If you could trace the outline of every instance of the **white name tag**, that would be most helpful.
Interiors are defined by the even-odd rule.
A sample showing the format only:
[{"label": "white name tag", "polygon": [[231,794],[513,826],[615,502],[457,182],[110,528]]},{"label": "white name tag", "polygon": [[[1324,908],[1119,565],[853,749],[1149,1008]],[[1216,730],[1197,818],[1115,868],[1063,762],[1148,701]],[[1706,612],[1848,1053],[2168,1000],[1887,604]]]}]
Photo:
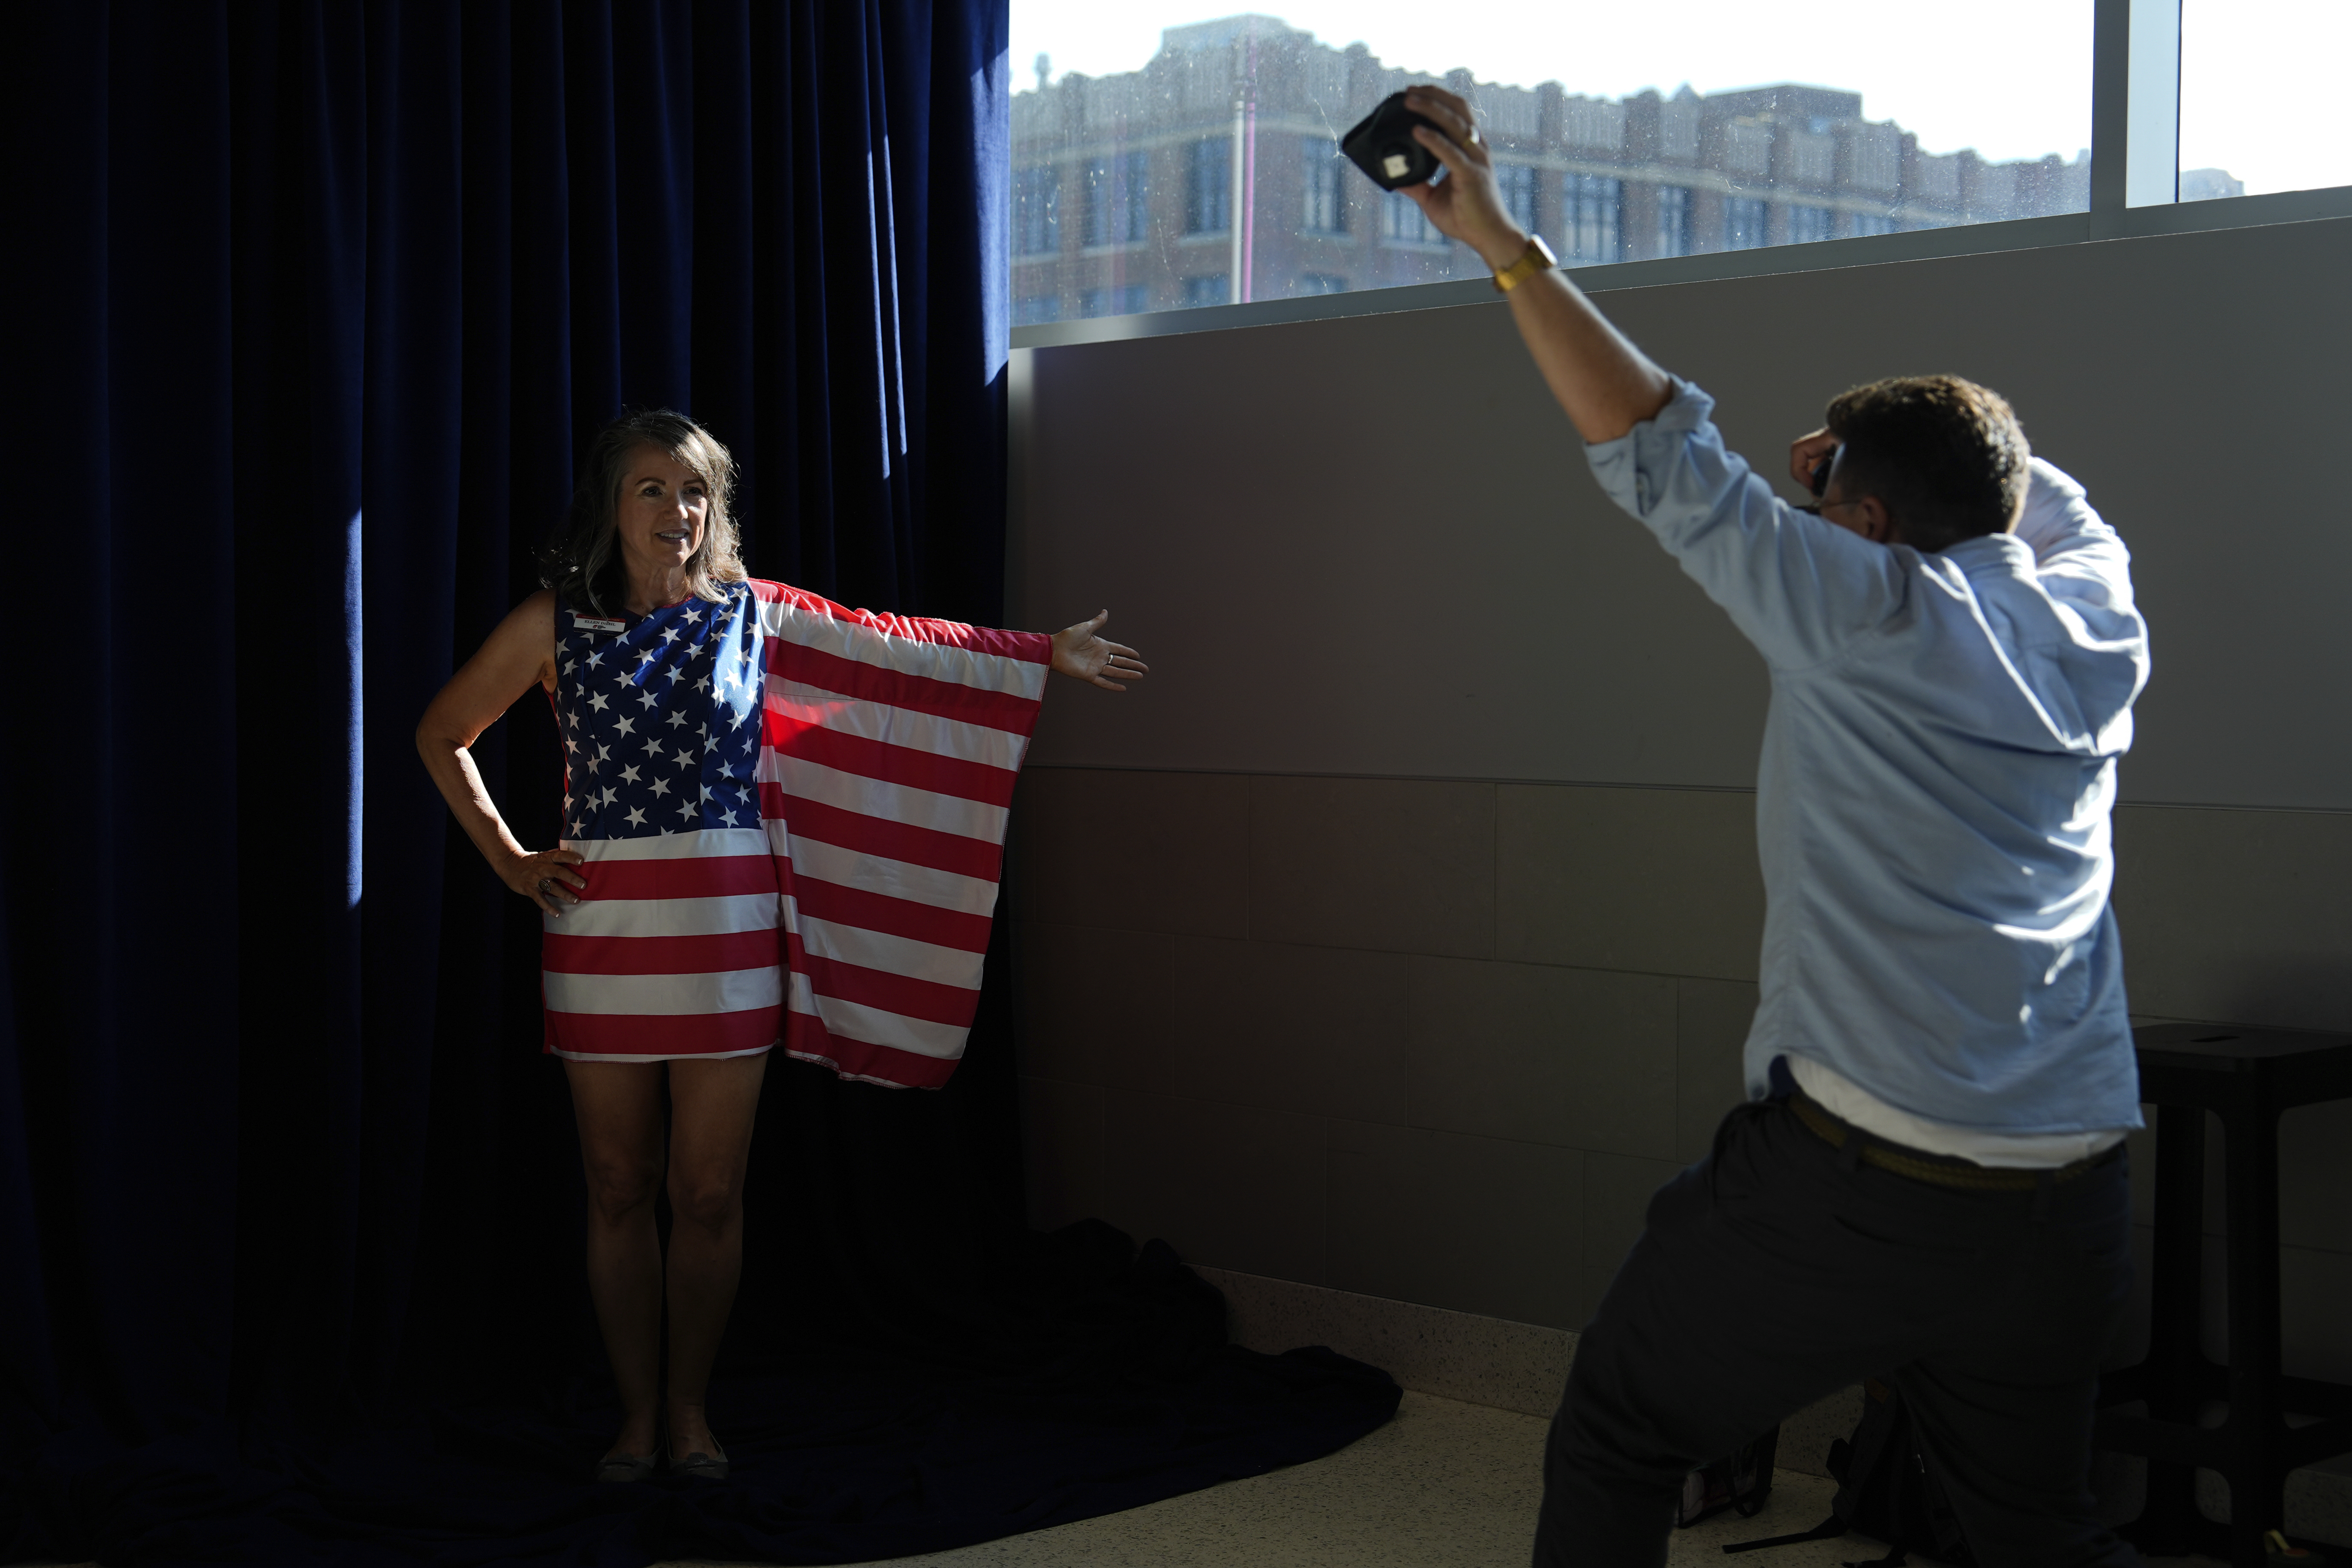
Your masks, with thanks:
[{"label": "white name tag", "polygon": [[575,626],[588,631],[616,634],[625,631],[626,622],[617,619],[602,619],[574,615]]}]

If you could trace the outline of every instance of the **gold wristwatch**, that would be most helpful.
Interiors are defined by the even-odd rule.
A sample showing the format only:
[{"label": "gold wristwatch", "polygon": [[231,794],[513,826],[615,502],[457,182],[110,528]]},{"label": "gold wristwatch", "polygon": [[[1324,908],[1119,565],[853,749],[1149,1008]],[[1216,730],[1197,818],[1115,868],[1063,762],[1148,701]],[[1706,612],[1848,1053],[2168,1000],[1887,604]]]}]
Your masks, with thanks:
[{"label": "gold wristwatch", "polygon": [[1558,259],[1539,237],[1530,236],[1526,247],[1515,261],[1494,274],[1494,283],[1498,291],[1507,292],[1536,273],[1558,266]]}]

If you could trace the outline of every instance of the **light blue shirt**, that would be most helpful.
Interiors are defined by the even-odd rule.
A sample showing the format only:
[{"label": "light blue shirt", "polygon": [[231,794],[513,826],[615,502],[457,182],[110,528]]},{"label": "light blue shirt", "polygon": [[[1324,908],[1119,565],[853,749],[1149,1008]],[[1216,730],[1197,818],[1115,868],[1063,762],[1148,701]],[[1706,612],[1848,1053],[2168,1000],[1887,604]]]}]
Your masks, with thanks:
[{"label": "light blue shirt", "polygon": [[2116,1129],[2140,1125],[2118,932],[2109,904],[2116,761],[2133,737],[2131,707],[2150,669],[2146,626],[2133,604],[2126,549],[2069,477],[2037,458],[2019,528],[1929,553],[1876,543],[1787,505],[1720,440],[1708,395],[1680,381],[1670,405],[1623,437],[1587,448],[1593,471],[1613,500],[1644,523],[1759,649],[1771,670],[1771,698],[1759,766],[1758,826],[1767,904],[1759,1007],[1744,1058],[1750,1095],[1764,1094],[1770,1060],[1785,1053],[1814,1057],[1888,1105],[1931,1121],[2013,1134]]}]

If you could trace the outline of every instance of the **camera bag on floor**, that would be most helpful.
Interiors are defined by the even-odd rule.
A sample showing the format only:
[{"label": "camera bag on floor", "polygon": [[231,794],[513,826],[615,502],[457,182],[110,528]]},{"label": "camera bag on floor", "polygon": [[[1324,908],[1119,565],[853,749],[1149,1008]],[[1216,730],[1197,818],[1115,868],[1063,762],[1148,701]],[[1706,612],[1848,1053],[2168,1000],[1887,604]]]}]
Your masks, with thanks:
[{"label": "camera bag on floor", "polygon": [[1761,1510],[1770,1495],[1779,1429],[1777,1426],[1728,1455],[1691,1470],[1686,1477],[1675,1520],[1676,1528],[1687,1527],[1729,1508],[1736,1509],[1741,1517],[1751,1517]]},{"label": "camera bag on floor", "polygon": [[1873,1378],[1866,1381],[1863,1414],[1852,1439],[1832,1442],[1826,1460],[1839,1485],[1830,1519],[1808,1531],[1724,1546],[1727,1554],[1833,1538],[1853,1530],[1888,1543],[1887,1556],[1848,1568],[1901,1568],[1912,1550],[1958,1568],[1972,1568],[1976,1561],[1946,1493],[1920,1447],[1910,1415],[1894,1388]]}]

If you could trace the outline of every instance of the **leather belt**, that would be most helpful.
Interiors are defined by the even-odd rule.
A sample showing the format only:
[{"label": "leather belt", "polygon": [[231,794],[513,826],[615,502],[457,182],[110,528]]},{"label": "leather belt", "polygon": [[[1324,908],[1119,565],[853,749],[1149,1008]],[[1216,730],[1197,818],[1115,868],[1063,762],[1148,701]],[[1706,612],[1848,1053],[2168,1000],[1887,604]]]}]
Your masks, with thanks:
[{"label": "leather belt", "polygon": [[1858,1155],[1861,1162],[1915,1181],[1968,1191],[2033,1191],[2045,1181],[2064,1184],[2119,1157],[2121,1145],[2053,1169],[2003,1169],[1984,1167],[1967,1161],[1911,1152],[1875,1141],[1800,1091],[1788,1096],[1788,1106],[1809,1130],[1832,1147],[1843,1150],[1850,1140],[1861,1140]]}]

